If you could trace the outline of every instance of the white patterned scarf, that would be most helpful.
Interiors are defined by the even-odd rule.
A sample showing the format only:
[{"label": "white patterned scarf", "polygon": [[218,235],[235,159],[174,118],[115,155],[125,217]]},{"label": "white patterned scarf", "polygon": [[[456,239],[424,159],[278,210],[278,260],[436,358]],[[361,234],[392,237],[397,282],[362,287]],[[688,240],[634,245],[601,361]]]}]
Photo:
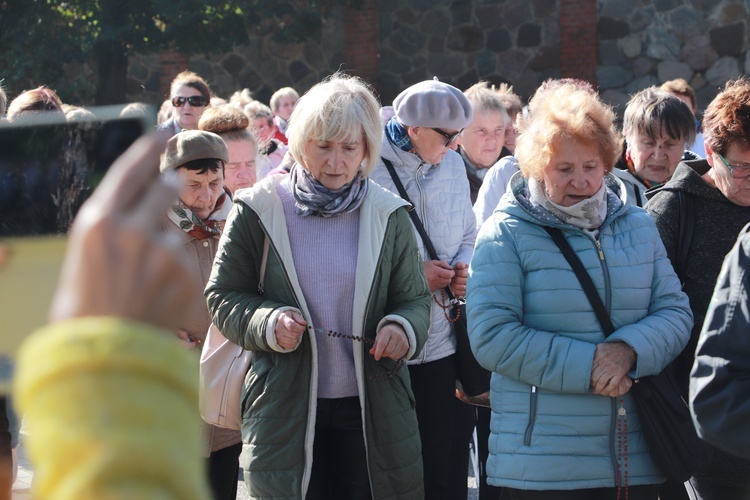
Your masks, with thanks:
[{"label": "white patterned scarf", "polygon": [[528,182],[531,203],[540,206],[562,221],[588,231],[597,231],[607,217],[607,191],[606,184],[603,179],[599,189],[594,195],[571,206],[562,206],[550,200],[547,194],[544,182],[530,178]]}]

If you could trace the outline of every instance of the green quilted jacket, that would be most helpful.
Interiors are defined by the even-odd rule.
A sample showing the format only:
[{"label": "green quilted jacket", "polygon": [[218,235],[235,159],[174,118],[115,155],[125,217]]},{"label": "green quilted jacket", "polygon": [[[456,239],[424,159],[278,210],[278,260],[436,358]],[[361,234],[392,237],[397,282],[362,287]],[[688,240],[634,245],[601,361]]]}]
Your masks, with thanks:
[{"label": "green quilted jacket", "polygon": [[[308,324],[312,324],[295,272],[281,200],[276,192],[276,184],[284,177],[274,176],[238,194],[223,234],[205,293],[213,321],[227,338],[253,352],[252,365],[245,380],[242,405],[243,417],[243,445],[242,464],[250,498],[305,498],[311,472],[317,396],[317,360],[314,334],[304,334],[296,349],[285,350],[276,343],[273,331],[278,314],[291,308],[301,311]],[[360,231],[352,335],[374,339],[380,326],[394,320],[403,326],[410,343],[409,358],[419,352],[426,341],[430,315],[430,295],[411,224],[402,200],[370,181],[368,193],[360,209]],[[372,495],[374,499],[423,499],[423,480],[420,441],[409,375],[405,364],[390,378],[372,380],[370,376],[394,369],[394,362],[389,358],[376,362],[362,342],[354,342],[355,363],[367,450]],[[262,294],[258,291],[260,263],[265,236],[271,240]]]}]

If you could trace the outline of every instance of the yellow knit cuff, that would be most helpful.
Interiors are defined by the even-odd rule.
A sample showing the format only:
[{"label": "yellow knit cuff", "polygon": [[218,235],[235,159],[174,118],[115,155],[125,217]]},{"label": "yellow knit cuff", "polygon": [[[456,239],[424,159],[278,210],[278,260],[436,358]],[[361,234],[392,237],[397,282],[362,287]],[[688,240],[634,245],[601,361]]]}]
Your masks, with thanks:
[{"label": "yellow knit cuff", "polygon": [[37,497],[60,499],[179,498],[192,499],[208,498],[199,437],[198,392],[198,360],[167,332],[147,325],[115,318],[98,317],[69,320],[44,327],[30,336],[19,349],[14,384],[17,406],[24,416],[27,433],[25,444],[35,470],[34,489]]}]

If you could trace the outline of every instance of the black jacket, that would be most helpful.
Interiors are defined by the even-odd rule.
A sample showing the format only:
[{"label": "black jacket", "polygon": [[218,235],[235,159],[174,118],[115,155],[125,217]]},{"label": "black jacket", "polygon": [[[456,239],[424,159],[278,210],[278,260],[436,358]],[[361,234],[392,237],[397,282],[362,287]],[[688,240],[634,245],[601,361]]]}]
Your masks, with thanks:
[{"label": "black jacket", "polygon": [[715,446],[734,455],[750,459],[750,399],[747,395],[750,391],[750,314],[748,299],[750,289],[750,225],[744,228],[735,245],[725,259],[713,296],[700,337],[690,381],[690,403],[694,422],[699,435]]}]

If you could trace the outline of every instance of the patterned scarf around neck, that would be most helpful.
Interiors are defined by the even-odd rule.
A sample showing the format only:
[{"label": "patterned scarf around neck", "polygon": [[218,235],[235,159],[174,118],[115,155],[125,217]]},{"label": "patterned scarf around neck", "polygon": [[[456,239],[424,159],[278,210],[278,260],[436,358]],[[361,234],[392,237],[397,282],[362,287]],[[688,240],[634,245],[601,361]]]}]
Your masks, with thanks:
[{"label": "patterned scarf around neck", "polygon": [[607,212],[607,191],[606,184],[603,179],[599,189],[594,195],[571,206],[562,206],[549,199],[544,183],[531,178],[528,182],[530,193],[530,199],[533,204],[541,206],[562,221],[588,231],[595,231],[600,227],[606,218]]},{"label": "patterned scarf around neck", "polygon": [[391,143],[400,149],[406,152],[412,151],[413,145],[409,137],[407,132],[401,124],[397,120],[395,116],[387,122],[385,129],[385,133]]},{"label": "patterned scarf around neck", "polygon": [[198,240],[204,240],[211,237],[218,238],[221,236],[229,211],[233,204],[224,202],[229,198],[225,191],[219,198],[213,211],[206,220],[202,219],[196,215],[181,201],[171,207],[168,213],[168,218],[182,230]]},{"label": "patterned scarf around neck", "polygon": [[346,213],[356,210],[361,205],[368,190],[368,181],[358,173],[351,182],[338,189],[333,190],[325,187],[297,162],[291,167],[289,182],[295,201],[295,213],[301,216],[317,215],[324,217],[332,217],[338,214]]}]

